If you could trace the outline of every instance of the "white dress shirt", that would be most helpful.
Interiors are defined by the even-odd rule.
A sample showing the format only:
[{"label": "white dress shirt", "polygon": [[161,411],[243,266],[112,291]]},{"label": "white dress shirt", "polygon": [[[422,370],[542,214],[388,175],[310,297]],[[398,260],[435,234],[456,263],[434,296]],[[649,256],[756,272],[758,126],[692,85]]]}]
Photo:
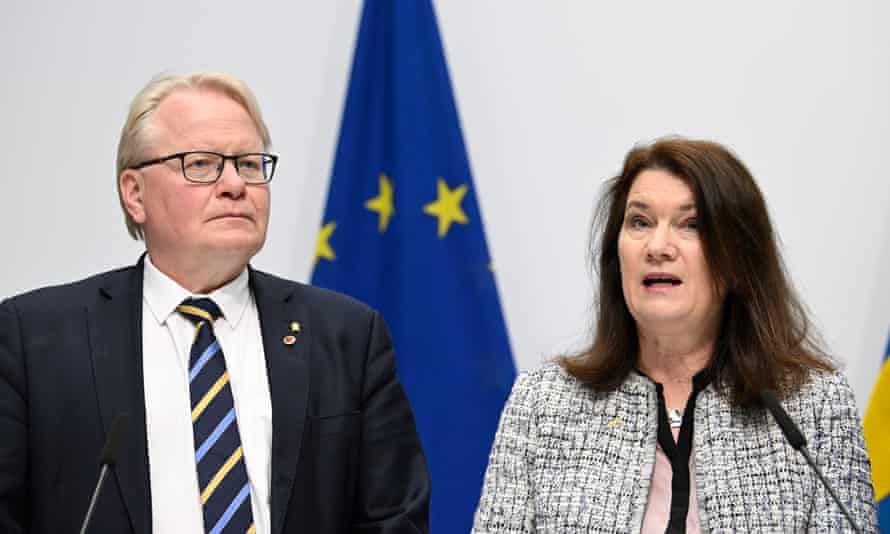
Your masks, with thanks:
[{"label": "white dress shirt", "polygon": [[144,386],[153,529],[155,533],[204,533],[203,516],[197,479],[188,374],[190,345],[194,335],[194,325],[174,310],[187,297],[210,297],[224,314],[214,324],[214,331],[224,354],[232,390],[251,493],[251,505],[257,534],[270,534],[270,512],[269,501],[271,469],[272,411],[265,358],[256,303],[249,289],[247,268],[231,282],[207,295],[193,295],[157,269],[146,255],[144,266],[142,330]]}]

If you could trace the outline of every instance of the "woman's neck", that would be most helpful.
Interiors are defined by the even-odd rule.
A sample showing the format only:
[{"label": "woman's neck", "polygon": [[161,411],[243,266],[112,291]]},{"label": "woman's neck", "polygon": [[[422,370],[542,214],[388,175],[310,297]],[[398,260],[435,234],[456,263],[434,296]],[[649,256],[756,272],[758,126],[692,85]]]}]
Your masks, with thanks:
[{"label": "woman's neck", "polygon": [[715,341],[712,336],[690,335],[674,335],[668,336],[639,333],[640,350],[638,363],[640,370],[653,380],[662,384],[667,408],[683,408],[692,390],[692,380],[695,375],[707,367],[713,355]]}]

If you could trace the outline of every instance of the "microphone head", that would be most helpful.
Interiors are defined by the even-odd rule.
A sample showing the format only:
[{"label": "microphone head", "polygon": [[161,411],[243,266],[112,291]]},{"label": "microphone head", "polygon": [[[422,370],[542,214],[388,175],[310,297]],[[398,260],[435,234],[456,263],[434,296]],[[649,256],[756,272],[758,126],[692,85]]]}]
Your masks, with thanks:
[{"label": "microphone head", "polygon": [[111,429],[109,432],[100,456],[100,466],[105,465],[113,466],[116,461],[119,449],[124,438],[128,421],[128,415],[123,413],[116,416],[112,423]]},{"label": "microphone head", "polygon": [[770,412],[791,446],[797,451],[806,446],[806,439],[800,431],[797,426],[779,403],[774,392],[767,390],[760,392],[760,398],[764,405]]}]

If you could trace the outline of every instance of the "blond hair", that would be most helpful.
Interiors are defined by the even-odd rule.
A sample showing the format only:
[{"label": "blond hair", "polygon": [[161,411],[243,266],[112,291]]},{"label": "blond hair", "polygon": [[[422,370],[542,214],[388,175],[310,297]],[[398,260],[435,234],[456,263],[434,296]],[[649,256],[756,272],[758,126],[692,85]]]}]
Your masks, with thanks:
[{"label": "blond hair", "polygon": [[216,72],[195,72],[181,75],[167,74],[156,76],[136,95],[130,106],[128,116],[122,129],[118,147],[116,163],[117,188],[128,232],[136,240],[144,238],[141,226],[134,221],[124,206],[120,185],[120,175],[126,169],[138,164],[146,155],[151,139],[151,117],[164,99],[179,90],[201,89],[218,91],[231,98],[245,109],[257,128],[266,151],[271,148],[271,139],[254,95],[244,82],[228,74]]}]

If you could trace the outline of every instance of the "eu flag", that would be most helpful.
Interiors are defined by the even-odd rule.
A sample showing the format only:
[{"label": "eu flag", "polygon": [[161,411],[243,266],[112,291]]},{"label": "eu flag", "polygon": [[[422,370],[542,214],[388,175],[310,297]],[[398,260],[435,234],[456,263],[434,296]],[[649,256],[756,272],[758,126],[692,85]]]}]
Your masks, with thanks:
[{"label": "eu flag", "polygon": [[874,387],[863,422],[865,438],[872,466],[872,472],[878,515],[879,530],[883,532],[890,532],[890,341],[883,359],[883,364]]},{"label": "eu flag", "polygon": [[432,477],[431,530],[438,533],[469,533],[499,415],[516,375],[495,281],[495,271],[489,253],[432,3],[428,0],[365,0],[322,228],[317,241],[312,283],[348,294],[380,310],[390,325],[393,334],[400,377],[410,398]]}]

